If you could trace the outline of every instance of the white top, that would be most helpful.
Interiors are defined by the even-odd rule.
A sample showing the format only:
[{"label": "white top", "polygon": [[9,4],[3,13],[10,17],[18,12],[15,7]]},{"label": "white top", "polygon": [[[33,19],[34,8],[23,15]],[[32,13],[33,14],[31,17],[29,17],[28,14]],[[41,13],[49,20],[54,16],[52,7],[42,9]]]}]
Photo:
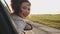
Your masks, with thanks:
[{"label": "white top", "polygon": [[26,25],[26,24],[23,18],[20,17],[16,15],[14,15],[12,16],[14,21],[15,21],[16,26],[19,32],[19,34],[23,34],[24,29]]}]

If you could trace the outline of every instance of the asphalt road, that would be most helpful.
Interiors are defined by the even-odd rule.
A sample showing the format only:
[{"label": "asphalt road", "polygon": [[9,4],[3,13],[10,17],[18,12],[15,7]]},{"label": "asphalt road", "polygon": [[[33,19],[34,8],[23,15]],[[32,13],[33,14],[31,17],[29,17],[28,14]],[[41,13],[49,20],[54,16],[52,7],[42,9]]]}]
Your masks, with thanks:
[{"label": "asphalt road", "polygon": [[27,34],[60,34],[60,30],[53,28],[40,24],[36,23],[32,23],[33,29],[29,31],[25,31],[26,33]]}]

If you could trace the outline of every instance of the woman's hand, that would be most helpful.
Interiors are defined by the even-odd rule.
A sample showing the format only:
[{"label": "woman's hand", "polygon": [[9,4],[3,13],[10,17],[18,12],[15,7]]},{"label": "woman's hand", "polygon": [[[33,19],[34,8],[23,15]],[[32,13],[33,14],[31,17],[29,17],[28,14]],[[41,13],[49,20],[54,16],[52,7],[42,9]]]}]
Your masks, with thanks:
[{"label": "woman's hand", "polygon": [[32,30],[33,28],[31,24],[27,23],[24,29],[25,30]]}]

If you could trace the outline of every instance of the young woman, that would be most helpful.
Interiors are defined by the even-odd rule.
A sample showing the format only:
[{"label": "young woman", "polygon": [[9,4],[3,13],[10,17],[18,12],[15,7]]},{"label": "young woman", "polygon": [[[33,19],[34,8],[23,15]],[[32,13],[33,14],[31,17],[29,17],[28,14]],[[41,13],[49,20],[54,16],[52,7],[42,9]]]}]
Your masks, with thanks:
[{"label": "young woman", "polygon": [[[15,22],[17,28],[20,34],[23,34],[24,30],[24,28],[28,29],[32,29],[32,27],[26,23],[26,22],[25,18],[29,15],[30,11],[31,3],[27,0],[11,0],[11,5],[14,12],[12,16]],[[26,25],[27,25],[27,26],[26,27]]]}]

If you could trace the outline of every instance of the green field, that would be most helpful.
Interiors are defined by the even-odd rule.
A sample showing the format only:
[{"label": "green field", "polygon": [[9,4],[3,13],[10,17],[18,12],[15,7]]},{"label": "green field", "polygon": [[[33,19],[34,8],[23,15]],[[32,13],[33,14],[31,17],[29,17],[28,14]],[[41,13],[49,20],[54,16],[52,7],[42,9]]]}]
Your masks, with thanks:
[{"label": "green field", "polygon": [[55,28],[60,29],[60,14],[53,15],[51,14],[36,14],[34,15],[35,14],[31,15],[28,17],[26,18],[36,23],[44,24],[45,25]]}]

